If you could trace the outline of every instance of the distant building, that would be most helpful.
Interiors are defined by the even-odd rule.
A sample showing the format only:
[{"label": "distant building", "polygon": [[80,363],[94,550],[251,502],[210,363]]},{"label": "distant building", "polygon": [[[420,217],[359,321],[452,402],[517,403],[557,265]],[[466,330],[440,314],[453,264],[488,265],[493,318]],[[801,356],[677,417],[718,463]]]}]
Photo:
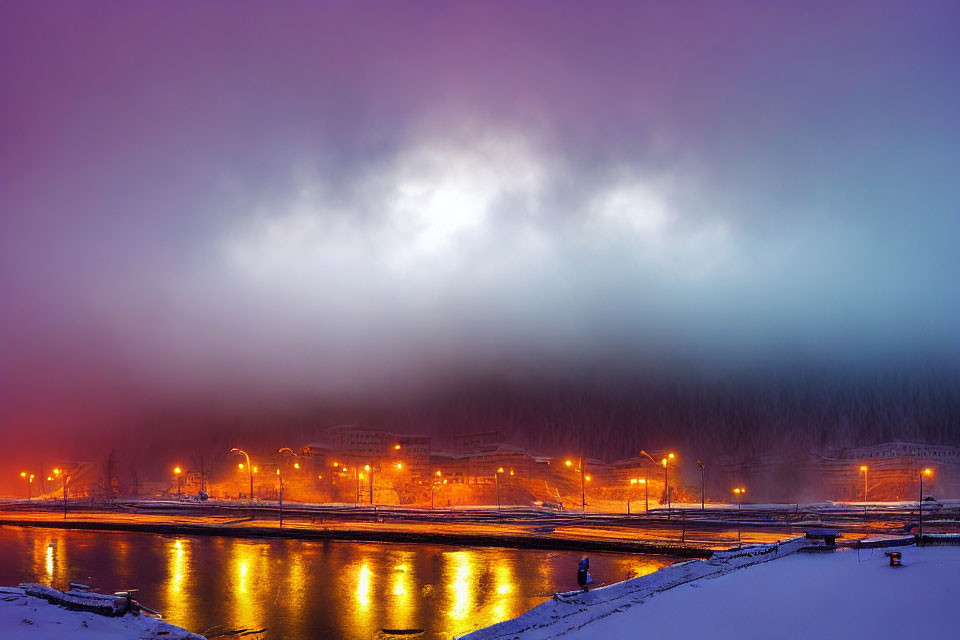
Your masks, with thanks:
[{"label": "distant building", "polygon": [[503,443],[503,439],[502,432],[498,430],[491,430],[487,431],[461,434],[454,436],[454,452],[462,454],[473,453],[486,450],[493,450]]},{"label": "distant building", "polygon": [[[866,478],[866,496],[868,500],[916,500],[919,494],[919,475],[923,469],[930,468],[934,473],[924,481],[925,493],[939,497],[960,497],[960,447],[901,442],[897,441],[874,445],[847,449],[819,458],[815,468],[826,491],[837,499],[860,500],[864,499],[864,479]],[[861,467],[866,467],[866,471],[861,471]]]}]

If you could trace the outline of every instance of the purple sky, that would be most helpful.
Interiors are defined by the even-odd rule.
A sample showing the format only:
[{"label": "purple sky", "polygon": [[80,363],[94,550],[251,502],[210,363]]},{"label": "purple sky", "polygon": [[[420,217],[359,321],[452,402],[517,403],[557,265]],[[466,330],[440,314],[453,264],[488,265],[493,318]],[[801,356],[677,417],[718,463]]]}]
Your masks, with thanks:
[{"label": "purple sky", "polygon": [[0,13],[0,441],[21,442],[24,427],[121,424],[130,411],[155,403],[193,402],[212,391],[267,398],[352,392],[496,367],[561,367],[613,353],[636,361],[672,359],[737,367],[801,356],[846,364],[931,354],[957,357],[960,190],[960,6],[955,2],[756,2],[293,3],[292,2],[2,2]]}]

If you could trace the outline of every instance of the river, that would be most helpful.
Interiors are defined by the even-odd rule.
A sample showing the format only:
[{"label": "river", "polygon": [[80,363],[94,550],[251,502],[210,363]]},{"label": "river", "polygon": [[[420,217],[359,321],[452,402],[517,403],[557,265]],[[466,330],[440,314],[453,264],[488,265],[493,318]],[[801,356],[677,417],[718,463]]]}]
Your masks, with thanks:
[{"label": "river", "polygon": [[[62,588],[72,581],[85,583],[104,592],[138,587],[138,600],[162,612],[166,620],[212,638],[240,630],[265,630],[243,637],[290,640],[320,638],[359,640],[384,637],[382,629],[424,628],[425,633],[415,638],[446,638],[516,616],[559,591],[575,589],[578,552],[442,546],[437,545],[253,539],[101,532],[0,526],[0,586],[34,581]],[[597,581],[607,583],[650,573],[676,560],[660,556],[613,553],[590,553],[591,573]]]}]

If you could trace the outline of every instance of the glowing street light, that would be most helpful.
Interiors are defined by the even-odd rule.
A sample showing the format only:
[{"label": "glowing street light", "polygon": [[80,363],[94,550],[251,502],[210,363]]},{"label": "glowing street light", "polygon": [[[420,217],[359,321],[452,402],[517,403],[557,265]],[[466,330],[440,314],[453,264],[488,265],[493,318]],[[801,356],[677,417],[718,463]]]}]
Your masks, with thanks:
[{"label": "glowing street light", "polygon": [[[589,476],[585,476],[585,467],[582,455],[578,460],[578,467],[576,470],[581,475],[581,512],[585,517],[585,482],[591,479]],[[564,462],[567,467],[572,467],[573,461],[569,459]]]},{"label": "glowing street light", "polygon": [[[253,504],[253,477],[254,469],[250,463],[249,455],[244,451],[238,448],[234,448],[230,450],[230,454],[236,454],[243,455],[246,461],[246,467],[248,471],[249,481],[249,502]],[[243,470],[243,463],[241,463],[239,468]]]},{"label": "glowing street light", "polygon": [[440,478],[442,477],[442,473],[439,469],[435,473],[435,477],[436,479],[431,482],[431,510],[435,509],[434,496],[436,486],[440,483]]},{"label": "glowing street light", "polygon": [[867,484],[868,474],[868,466],[862,464],[859,468],[859,472],[863,473],[864,479],[864,483],[863,500],[865,504],[867,502],[868,482]]},{"label": "glowing street light", "polygon": [[178,498],[180,500],[182,492],[181,493],[182,485],[182,470],[180,466],[174,466],[173,472],[177,480],[177,494]]},{"label": "glowing street light", "polygon": [[666,496],[668,511],[668,521],[671,516],[671,501],[668,480],[668,462],[676,457],[674,453],[669,453],[663,458],[659,462],[653,458],[650,454],[645,451],[641,450],[640,454],[648,458],[656,465],[662,465],[664,472],[664,489]]},{"label": "glowing street light", "polygon": [[65,469],[55,468],[53,472],[54,477],[61,479],[62,483],[63,494],[64,520],[66,520],[67,516],[67,481],[68,477]]},{"label": "glowing street light", "polygon": [[24,479],[26,485],[27,491],[27,495],[28,501],[32,496],[32,484],[35,478],[34,474],[29,474],[25,471],[20,473],[20,477]]},{"label": "glowing street light", "polygon": [[499,467],[494,474],[496,486],[497,494],[497,510],[499,515],[501,509],[500,488],[499,475],[505,472],[503,467]]},{"label": "glowing street light", "polygon": [[932,469],[928,468],[924,468],[919,474],[919,483],[920,490],[918,507],[919,535],[918,545],[923,547],[923,522],[922,518],[923,498],[923,482],[924,476],[931,476],[933,473]]},{"label": "glowing street light", "polygon": [[704,471],[705,467],[703,463],[699,460],[697,460],[697,464],[700,469],[700,482],[701,504],[701,511],[704,511],[705,500],[704,497]]},{"label": "glowing street light", "polygon": [[373,506],[374,500],[374,473],[372,467],[368,464],[364,464],[364,471],[369,474],[369,504]]},{"label": "glowing street light", "polygon": [[278,503],[279,509],[279,526],[282,530],[283,524],[283,495],[284,489],[283,478],[282,473],[279,467],[276,469],[276,473],[279,483]]},{"label": "glowing street light", "polygon": [[741,502],[742,496],[746,493],[746,489],[741,487],[742,488],[735,488],[733,491],[736,496],[737,500],[738,508],[738,549],[741,545],[741,534],[742,530],[741,521],[742,507]]}]

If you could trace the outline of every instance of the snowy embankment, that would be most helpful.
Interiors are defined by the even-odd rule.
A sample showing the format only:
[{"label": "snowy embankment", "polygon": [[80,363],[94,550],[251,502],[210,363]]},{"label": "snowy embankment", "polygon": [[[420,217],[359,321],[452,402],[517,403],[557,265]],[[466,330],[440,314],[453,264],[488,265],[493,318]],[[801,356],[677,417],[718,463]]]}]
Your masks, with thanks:
[{"label": "snowy embankment", "polygon": [[84,611],[72,611],[51,603],[44,599],[28,595],[23,588],[0,587],[0,637],[4,640],[56,640],[73,638],[95,640],[127,640],[154,639],[177,640],[204,640],[203,637],[154,618],[131,613],[118,617],[112,617]]},{"label": "snowy embankment", "polygon": [[710,560],[692,560],[672,565],[650,574],[583,593],[560,594],[517,617],[461,636],[461,640],[504,640],[516,638],[547,638],[564,635],[623,611],[657,593],[701,578],[718,576],[739,568],[789,555],[811,543],[802,536],[778,543],[747,547],[737,550],[715,552]]},{"label": "snowy embankment", "polygon": [[[827,553],[788,553],[782,544],[774,562],[758,563],[742,571],[721,570],[709,572],[711,561],[691,561],[609,588],[610,594],[580,596],[567,602],[551,600],[515,619],[464,636],[472,640],[504,639],[539,640],[548,638],[625,640],[639,637],[737,639],[756,637],[784,640],[806,640],[813,638],[883,639],[956,637],[956,606],[960,589],[960,549],[957,536],[940,536],[938,545],[897,547],[893,549],[850,549]],[[902,567],[891,567],[886,551],[902,553]],[[678,573],[692,576],[687,581]]]}]

